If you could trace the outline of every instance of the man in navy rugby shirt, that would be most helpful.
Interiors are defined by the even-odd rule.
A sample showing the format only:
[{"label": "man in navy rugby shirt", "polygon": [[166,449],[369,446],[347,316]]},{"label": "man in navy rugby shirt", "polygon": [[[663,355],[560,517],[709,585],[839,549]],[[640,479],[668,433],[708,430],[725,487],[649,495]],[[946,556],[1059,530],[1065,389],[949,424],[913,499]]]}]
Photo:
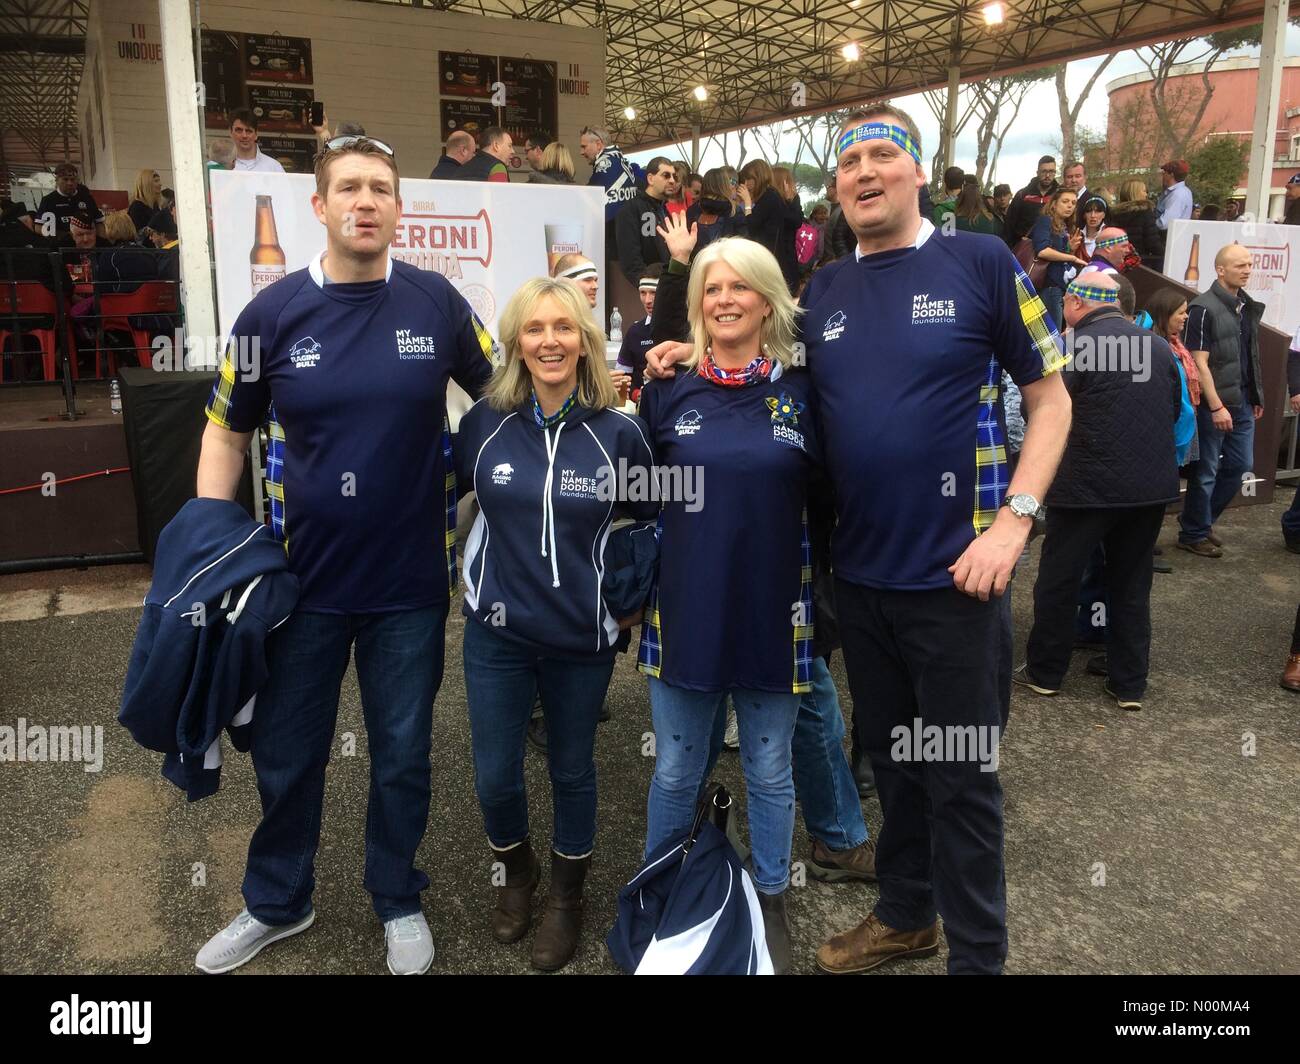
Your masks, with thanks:
[{"label": "man in navy rugby shirt", "polygon": [[312,924],[313,861],[318,845],[326,768],[335,730],[340,687],[354,642],[371,764],[364,882],[385,929],[390,971],[406,975],[428,970],[434,951],[419,897],[429,880],[413,863],[429,814],[432,705],[441,680],[456,488],[444,435],[445,395],[449,378],[477,397],[491,374],[491,339],[459,293],[442,276],[390,260],[388,251],[401,211],[398,170],[390,148],[366,137],[335,137],[318,158],[313,206],[327,233],[327,250],[310,264],[261,291],[241,313],[212,394],[198,472],[198,495],[233,500],[252,432],[269,423],[268,475],[273,527],[302,586],[298,608],[268,643],[270,677],[256,700],[250,743],[264,815],[251,841],[244,885],[245,911],[201,949],[195,963],[206,972],[229,971],[272,943]]},{"label": "man in navy rugby shirt", "polygon": [[[899,956],[932,954],[937,947],[936,909],[944,918],[951,972],[1000,972],[1006,953],[1002,804],[994,757],[1010,698],[1010,619],[1004,594],[1068,436],[1070,402],[1058,372],[1067,359],[1040,301],[1004,244],[994,238],[961,232],[941,236],[917,209],[917,191],[926,181],[915,124],[903,111],[877,104],[851,116],[840,131],[837,174],[838,199],[857,238],[855,253],[814,274],[804,298],[803,336],[818,401],[827,467],[836,492],[838,519],[832,550],[840,631],[862,746],[871,757],[884,817],[876,853],[881,899],[863,924],[831,939],[818,951],[818,966],[833,972],[862,971]],[[1019,386],[1028,427],[1013,481],[1009,486],[998,391],[1003,368]],[[978,734],[981,753],[950,740]],[[939,752],[928,742],[937,729],[948,741]]]},{"label": "man in navy rugby shirt", "polygon": [[[884,817],[875,858],[881,898],[865,922],[823,944],[816,962],[829,973],[861,972],[897,957],[931,955],[938,949],[936,912],[944,917],[951,972],[1001,972],[1006,953],[1002,802],[993,756],[1010,704],[1011,632],[1006,589],[1069,436],[1070,401],[1058,372],[1067,359],[1040,300],[1004,244],[992,237],[958,231],[944,236],[920,213],[917,196],[926,181],[918,131],[906,113],[883,103],[852,114],[840,131],[837,174],[838,200],[857,239],[855,252],[815,272],[805,292],[802,331],[838,519],[832,546],[839,628],[861,746],[871,758]],[[1028,425],[1014,478],[1009,486],[999,387],[1004,368],[1020,388]],[[646,353],[651,376],[682,352],[666,347]]]}]

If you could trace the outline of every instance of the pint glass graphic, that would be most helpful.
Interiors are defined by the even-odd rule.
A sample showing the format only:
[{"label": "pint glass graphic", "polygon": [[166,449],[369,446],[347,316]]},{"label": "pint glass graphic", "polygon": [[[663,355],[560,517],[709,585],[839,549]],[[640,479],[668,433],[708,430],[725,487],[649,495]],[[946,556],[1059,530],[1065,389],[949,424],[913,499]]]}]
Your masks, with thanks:
[{"label": "pint glass graphic", "polygon": [[556,263],[565,254],[582,252],[583,226],[579,223],[564,222],[544,225],[544,229],[547,253],[547,275],[552,273]]},{"label": "pint glass graphic", "polygon": [[278,240],[271,195],[256,195],[255,240],[250,253],[252,295],[256,296],[260,291],[284,277],[286,273],[286,258]]}]

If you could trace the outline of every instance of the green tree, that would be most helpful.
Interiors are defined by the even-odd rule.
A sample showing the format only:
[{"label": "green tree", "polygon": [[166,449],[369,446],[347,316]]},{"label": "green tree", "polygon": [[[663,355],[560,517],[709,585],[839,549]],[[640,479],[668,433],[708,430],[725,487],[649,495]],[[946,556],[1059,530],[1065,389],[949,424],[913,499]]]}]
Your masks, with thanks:
[{"label": "green tree", "polygon": [[1241,182],[1247,166],[1249,147],[1248,142],[1229,136],[1212,137],[1188,157],[1189,173],[1187,181],[1198,201],[1204,204],[1213,203],[1224,206]]}]

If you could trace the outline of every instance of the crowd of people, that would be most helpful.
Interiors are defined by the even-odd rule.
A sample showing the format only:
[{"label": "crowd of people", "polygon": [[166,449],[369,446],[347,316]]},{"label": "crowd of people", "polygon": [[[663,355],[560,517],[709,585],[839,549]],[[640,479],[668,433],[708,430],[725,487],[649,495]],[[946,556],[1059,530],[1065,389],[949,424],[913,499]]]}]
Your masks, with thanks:
[{"label": "crowd of people", "polygon": [[[618,652],[635,649],[654,725],[655,767],[646,802],[644,861],[651,866],[683,843],[721,752],[740,750],[763,970],[790,971],[799,950],[786,910],[797,815],[811,838],[808,873],[827,882],[878,882],[879,898],[858,924],[819,944],[818,968],[844,974],[938,951],[942,915],[950,972],[1000,973],[1008,952],[1001,793],[994,756],[900,756],[897,735],[921,724],[999,739],[1008,726],[1012,685],[1046,698],[1062,690],[1073,649],[1087,648],[1106,697],[1123,711],[1141,710],[1150,673],[1151,589],[1161,520],[1188,476],[1177,545],[1204,560],[1225,554],[1214,525],[1248,473],[1264,398],[1249,251],[1233,243],[1217,253],[1213,286],[1192,300],[1158,291],[1140,307],[1125,271],[1152,254],[1170,220],[1195,210],[1182,162],[1165,165],[1165,190],[1153,204],[1140,182],[1090,191],[1082,164],[1044,157],[1026,189],[984,192],[956,166],[931,205],[916,124],[903,110],[881,103],[853,113],[841,127],[824,199],[805,216],[790,169],[759,160],[698,174],[663,155],[635,168],[600,128],[583,128],[577,147],[606,196],[607,263],[637,289],[645,315],[627,328],[614,370],[606,370],[606,324],[595,319],[602,268],[575,253],[510,296],[495,340],[446,278],[389,258],[401,186],[393,149],[355,125],[324,132],[314,171],[327,250],[254,297],[233,327],[233,350],[258,342],[259,366],[224,360],[212,392],[198,473],[198,501],[230,505],[211,526],[238,539],[252,524],[233,503],[252,435],[267,426],[271,534],[281,544],[231,610],[250,613],[267,660],[252,719],[204,720],[207,727],[245,726],[263,810],[248,850],[243,911],[197,953],[200,970],[227,972],[314,923],[313,868],[342,679],[354,650],[372,762],[364,873],[394,974],[427,972],[435,950],[419,897],[430,881],[414,863],[429,817],[432,710],[442,679],[447,615],[459,583],[474,776],[495,895],[482,917],[502,945],[533,935],[529,957],[539,971],[564,968],[583,941],[584,889],[601,834],[593,744]],[[97,284],[139,283],[132,252],[176,258],[175,200],[151,171],[140,172],[128,209],[100,218],[72,169],[34,216],[8,207],[3,231],[41,239],[41,215]],[[452,134],[431,178],[504,181],[516,147],[504,129]],[[554,819],[540,920],[533,899],[546,875],[530,824],[523,766],[530,737],[547,754]],[[1015,668],[1010,583],[1036,534],[1043,534],[1032,627]],[[238,113],[212,164],[268,171],[252,115]],[[573,183],[575,158],[561,142],[538,136],[523,146],[535,183]],[[443,417],[449,379],[476,400],[453,438]],[[637,494],[626,471],[679,475],[677,492]],[[1148,358],[1144,371],[1079,357],[1106,344]],[[852,752],[830,662],[840,652],[852,695]],[[145,672],[128,674],[128,686],[148,714],[164,712]],[[1281,685],[1300,692],[1300,608]],[[1282,523],[1286,548],[1300,554],[1300,492]],[[473,498],[473,519],[456,566],[457,503]],[[884,827],[871,838],[860,798],[878,795]],[[199,530],[184,559],[226,550]],[[207,767],[202,756],[173,778],[194,789]],[[1290,362],[1290,403],[1300,413],[1300,354]],[[259,596],[288,596],[292,608],[272,618]],[[708,498],[683,488],[696,475]]]},{"label": "crowd of people", "polygon": [[[132,294],[148,281],[179,282],[179,242],[174,192],[163,187],[157,171],[140,170],[127,209],[103,212],[82,183],[76,165],[66,162],[55,169],[56,188],[43,197],[35,209],[7,199],[0,207],[0,278],[4,281],[34,281],[59,294],[72,325],[78,373],[94,375],[117,362],[135,361],[133,337],[115,329],[103,330],[99,296]],[[39,379],[42,374],[39,352],[16,343],[5,360],[4,379]],[[140,313],[127,316],[129,327],[153,332],[170,332],[180,316]],[[42,326],[52,328],[53,318]]]}]

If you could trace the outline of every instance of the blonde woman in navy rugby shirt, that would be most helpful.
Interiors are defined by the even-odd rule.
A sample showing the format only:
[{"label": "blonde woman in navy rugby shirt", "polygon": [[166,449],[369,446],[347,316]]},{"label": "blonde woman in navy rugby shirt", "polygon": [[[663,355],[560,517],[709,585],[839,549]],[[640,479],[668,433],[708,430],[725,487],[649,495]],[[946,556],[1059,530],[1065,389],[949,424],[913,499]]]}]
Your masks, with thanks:
[{"label": "blonde woman in navy rugby shirt", "polygon": [[687,300],[694,345],[684,373],[645,386],[640,408],[661,466],[699,469],[703,479],[703,506],[690,507],[682,500],[667,500],[662,513],[659,577],[646,612],[638,663],[649,679],[656,740],[656,766],[648,800],[647,857],[689,829],[725,698],[734,694],[746,782],[755,878],[776,970],[789,969],[790,955],[785,903],[794,819],[791,742],[801,696],[811,688],[811,565],[805,514],[808,481],[817,447],[806,373],[791,370],[796,310],[774,255],[753,241],[727,237],[709,245],[692,264]]},{"label": "blonde woman in navy rugby shirt", "polygon": [[455,452],[461,489],[476,491],[480,510],[465,547],[464,659],[477,792],[494,861],[504,864],[505,875],[491,919],[493,935],[505,944],[521,939],[531,924],[531,899],[541,873],[531,847],[523,768],[527,727],[537,693],[545,713],[554,815],[550,889],[545,914],[532,946],[532,965],[543,970],[559,969],[573,957],[580,929],[583,885],[591,859],[596,827],[595,730],[612,672],[620,625],[601,598],[605,548],[614,519],[624,514],[649,520],[658,512],[658,502],[620,503],[612,477],[624,469],[649,471],[653,460],[644,423],[614,408],[617,396],[604,363],[604,339],[578,286],[572,280],[543,278],[524,283],[503,311],[500,337],[506,360],[493,376],[485,396],[462,418]]}]

